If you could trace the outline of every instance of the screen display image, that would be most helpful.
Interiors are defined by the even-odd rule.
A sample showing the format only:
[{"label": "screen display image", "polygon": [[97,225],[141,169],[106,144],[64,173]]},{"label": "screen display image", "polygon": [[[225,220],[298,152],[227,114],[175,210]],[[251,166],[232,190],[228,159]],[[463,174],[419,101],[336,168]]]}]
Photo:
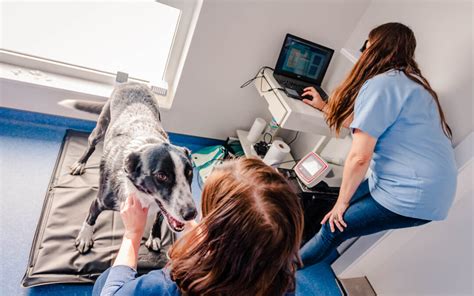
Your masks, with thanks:
[{"label": "screen display image", "polygon": [[302,163],[302,167],[308,172],[310,176],[314,176],[322,167],[322,164],[316,159],[312,157],[309,157],[307,160]]},{"label": "screen display image", "polygon": [[316,80],[317,80],[328,61],[328,53],[295,40],[288,39],[285,45],[285,49],[286,55],[282,66],[282,70]]},{"label": "screen display image", "polygon": [[320,86],[327,70],[334,51],[333,49],[312,42],[290,34],[287,34],[283,43],[277,63],[275,67],[275,74],[300,80],[315,85]]}]

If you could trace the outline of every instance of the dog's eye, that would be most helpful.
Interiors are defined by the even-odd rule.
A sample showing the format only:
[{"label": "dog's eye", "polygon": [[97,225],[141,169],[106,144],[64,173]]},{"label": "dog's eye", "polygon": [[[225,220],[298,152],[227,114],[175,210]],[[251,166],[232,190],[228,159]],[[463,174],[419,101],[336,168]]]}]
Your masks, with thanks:
[{"label": "dog's eye", "polygon": [[164,173],[160,172],[159,171],[156,175],[157,180],[163,182],[164,182],[168,180],[168,176]]}]

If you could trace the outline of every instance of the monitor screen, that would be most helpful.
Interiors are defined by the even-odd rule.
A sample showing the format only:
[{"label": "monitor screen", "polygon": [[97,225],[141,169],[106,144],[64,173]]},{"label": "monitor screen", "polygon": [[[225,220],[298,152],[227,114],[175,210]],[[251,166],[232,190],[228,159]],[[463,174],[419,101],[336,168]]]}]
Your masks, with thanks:
[{"label": "monitor screen", "polygon": [[313,157],[308,157],[302,164],[303,168],[308,172],[310,176],[314,176],[322,167],[322,165],[317,159]]},{"label": "monitor screen", "polygon": [[275,72],[284,74],[313,83],[320,86],[334,51],[333,50],[289,34],[287,34],[276,67]]}]

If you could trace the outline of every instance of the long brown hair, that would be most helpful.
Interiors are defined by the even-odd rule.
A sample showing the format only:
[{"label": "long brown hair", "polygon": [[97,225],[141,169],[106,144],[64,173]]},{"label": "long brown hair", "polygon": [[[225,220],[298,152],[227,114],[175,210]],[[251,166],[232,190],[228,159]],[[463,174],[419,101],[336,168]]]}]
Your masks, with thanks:
[{"label": "long brown hair", "polygon": [[363,53],[343,83],[335,90],[328,103],[326,119],[329,126],[339,134],[344,122],[352,117],[354,108],[355,100],[364,82],[377,75],[393,69],[401,71],[411,80],[421,85],[431,94],[437,105],[439,113],[442,128],[447,137],[452,138],[452,131],[447,123],[436,92],[432,88],[426,78],[422,75],[417,63],[414,59],[414,55],[416,46],[416,40],[413,31],[408,27],[399,23],[387,23],[374,28],[369,34],[369,39],[370,45]]},{"label": "long brown hair", "polygon": [[295,287],[295,270],[301,263],[298,253],[301,241],[303,226],[303,214],[297,197],[283,176],[260,160],[249,158],[225,163],[214,171],[206,181],[202,194],[202,221],[174,244],[170,252],[170,274],[184,295],[259,295],[282,295],[288,291],[293,291]]}]

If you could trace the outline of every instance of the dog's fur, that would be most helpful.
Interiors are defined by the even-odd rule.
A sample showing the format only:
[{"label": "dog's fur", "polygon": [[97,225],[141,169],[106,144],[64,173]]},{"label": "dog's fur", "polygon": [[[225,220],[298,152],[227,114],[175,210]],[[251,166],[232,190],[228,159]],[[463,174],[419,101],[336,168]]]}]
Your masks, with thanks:
[{"label": "dog's fur", "polygon": [[191,185],[193,174],[189,150],[170,144],[168,137],[161,124],[159,108],[154,94],[146,85],[135,83],[126,83],[116,87],[108,101],[104,104],[91,102],[67,100],[59,102],[61,105],[92,113],[100,113],[96,126],[89,137],[87,149],[77,162],[72,167],[71,174],[78,175],[84,172],[86,163],[99,141],[104,140],[104,147],[100,165],[100,178],[97,198],[92,202],[89,213],[84,222],[76,240],[76,246],[80,253],[86,253],[93,245],[92,235],[95,222],[100,213],[104,210],[112,210],[119,211],[122,202],[134,192],[143,206],[159,206],[159,210],[147,243],[147,247],[156,251],[159,247],[160,231],[160,224],[164,220],[161,214],[165,216],[169,226],[175,231],[182,231],[185,222],[194,219],[197,213],[191,192]]}]

